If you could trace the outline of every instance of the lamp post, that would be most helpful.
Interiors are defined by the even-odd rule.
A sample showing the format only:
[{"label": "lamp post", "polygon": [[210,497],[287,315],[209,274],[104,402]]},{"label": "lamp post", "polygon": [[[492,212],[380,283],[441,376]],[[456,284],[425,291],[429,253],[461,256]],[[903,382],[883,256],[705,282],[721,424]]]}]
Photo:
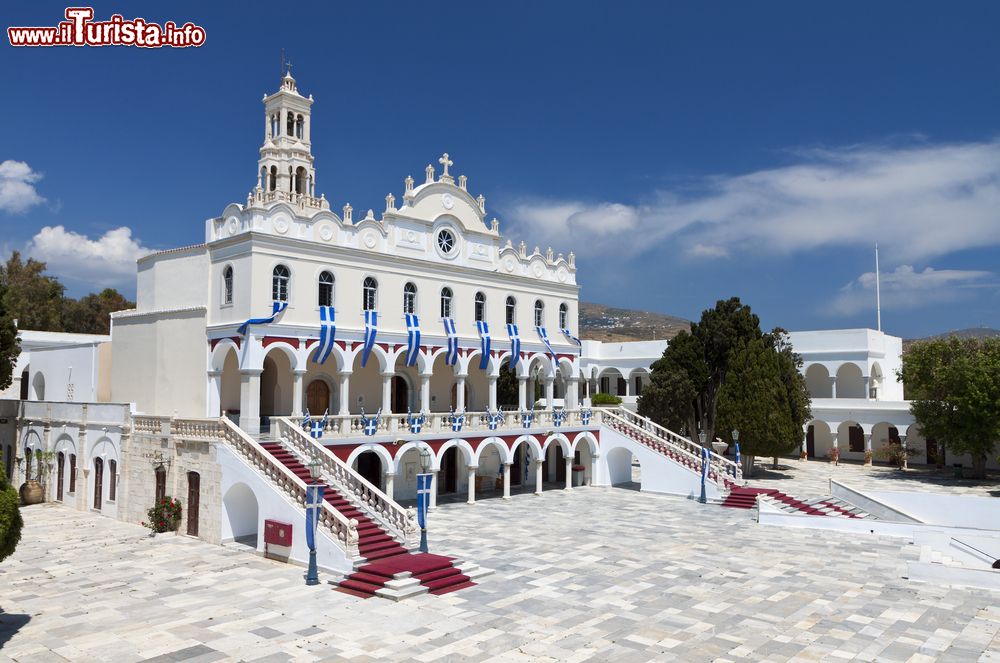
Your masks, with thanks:
[{"label": "lamp post", "polygon": [[735,449],[735,462],[737,467],[739,467],[741,462],[740,450],[739,443],[739,430],[734,428],[731,433]]},{"label": "lamp post", "polygon": [[306,536],[309,549],[309,559],[306,584],[310,586],[319,584],[316,554],[315,530],[319,519],[319,508],[322,500],[323,486],[320,482],[320,469],[321,465],[315,455],[307,465],[312,483],[307,488]]},{"label": "lamp post", "polygon": [[430,472],[432,454],[427,444],[423,443],[419,450],[422,474],[418,476],[417,488],[418,518],[421,533],[419,549],[422,553],[428,553],[427,530],[427,513],[429,505],[429,498],[434,476]]},{"label": "lamp post", "polygon": [[698,436],[701,446],[702,461],[701,484],[701,488],[699,502],[703,504],[707,503],[706,487],[706,483],[708,471],[708,451],[705,445],[707,436],[704,430],[700,430]]}]

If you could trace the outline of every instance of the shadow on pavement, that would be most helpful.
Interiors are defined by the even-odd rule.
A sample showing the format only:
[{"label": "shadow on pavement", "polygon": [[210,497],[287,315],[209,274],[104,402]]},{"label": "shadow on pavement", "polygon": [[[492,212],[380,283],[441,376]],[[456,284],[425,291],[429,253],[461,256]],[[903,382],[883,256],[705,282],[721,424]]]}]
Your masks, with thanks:
[{"label": "shadow on pavement", "polygon": [[5,645],[14,635],[19,630],[25,626],[31,619],[30,615],[17,613],[7,613],[0,607],[0,651]]}]

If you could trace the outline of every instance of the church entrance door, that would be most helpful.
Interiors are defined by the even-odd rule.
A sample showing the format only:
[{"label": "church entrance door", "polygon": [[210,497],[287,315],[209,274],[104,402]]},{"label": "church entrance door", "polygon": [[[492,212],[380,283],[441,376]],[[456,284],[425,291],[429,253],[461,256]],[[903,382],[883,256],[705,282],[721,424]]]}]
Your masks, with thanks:
[{"label": "church entrance door", "polygon": [[410,405],[409,386],[405,379],[398,375],[393,377],[392,382],[392,392],[391,405],[393,413],[406,413]]},{"label": "church entrance door", "polygon": [[186,511],[187,511],[187,535],[197,537],[199,528],[200,477],[199,472],[188,472],[188,491]]},{"label": "church entrance door", "polygon": [[321,415],[328,410],[330,401],[330,389],[325,381],[318,379],[312,381],[307,388],[307,405],[309,413],[314,416]]},{"label": "church entrance door", "polygon": [[358,456],[356,461],[358,473],[372,484],[381,490],[381,459],[375,452],[369,451],[365,451]]}]

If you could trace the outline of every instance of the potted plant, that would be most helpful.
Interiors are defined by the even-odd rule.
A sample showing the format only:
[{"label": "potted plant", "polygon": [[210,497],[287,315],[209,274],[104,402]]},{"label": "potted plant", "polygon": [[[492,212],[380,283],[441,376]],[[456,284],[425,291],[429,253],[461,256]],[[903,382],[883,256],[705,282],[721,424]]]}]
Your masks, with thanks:
[{"label": "potted plant", "polygon": [[830,462],[834,464],[834,465],[838,465],[840,452],[839,447],[832,447],[829,453]]},{"label": "potted plant", "polygon": [[44,492],[45,478],[49,473],[51,461],[54,455],[52,452],[36,451],[32,455],[32,461],[35,466],[35,472],[33,476],[31,466],[26,467],[26,479],[19,491],[21,500],[24,505],[38,504],[44,502]]},{"label": "potted plant", "polygon": [[157,501],[154,506],[147,510],[148,522],[140,523],[151,530],[150,536],[154,536],[158,533],[163,533],[172,531],[176,532],[181,520],[182,509],[180,500],[166,495],[163,499]]},{"label": "potted plant", "polygon": [[894,443],[890,443],[876,450],[873,454],[879,458],[897,466],[901,470],[905,470],[909,458],[918,454],[918,450],[908,447],[904,447],[900,444]]}]

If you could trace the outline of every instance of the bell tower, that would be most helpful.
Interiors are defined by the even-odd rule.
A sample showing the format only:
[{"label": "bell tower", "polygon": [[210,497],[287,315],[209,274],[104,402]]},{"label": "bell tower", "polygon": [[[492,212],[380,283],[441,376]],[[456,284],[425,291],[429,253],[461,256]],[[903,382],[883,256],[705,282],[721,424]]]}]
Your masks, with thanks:
[{"label": "bell tower", "polygon": [[312,96],[304,97],[297,90],[296,82],[291,73],[291,65],[288,65],[277,92],[264,96],[265,116],[264,140],[259,152],[257,187],[250,197],[260,203],[287,201],[300,206],[322,209],[327,207],[325,199],[315,197],[315,171],[310,139]]}]

